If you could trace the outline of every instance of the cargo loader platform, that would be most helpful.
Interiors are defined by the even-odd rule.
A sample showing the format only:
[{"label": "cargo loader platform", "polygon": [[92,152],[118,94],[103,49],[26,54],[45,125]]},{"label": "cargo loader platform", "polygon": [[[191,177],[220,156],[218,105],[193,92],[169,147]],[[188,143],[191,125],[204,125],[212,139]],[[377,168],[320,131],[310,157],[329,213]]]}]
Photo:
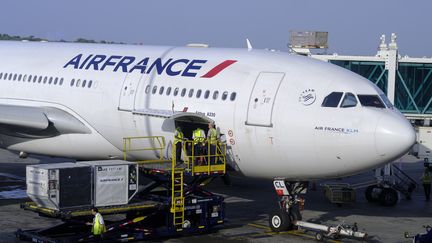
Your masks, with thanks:
[{"label": "cargo loader platform", "polygon": [[[42,200],[33,194],[33,201],[47,203],[47,208],[34,202],[22,204],[23,209],[32,211],[46,217],[61,219],[63,223],[46,229],[26,230],[17,229],[16,238],[37,242],[92,242],[91,226],[84,224],[92,221],[91,207],[96,205],[105,219],[107,231],[103,236],[103,241],[130,241],[199,233],[205,232],[214,227],[223,224],[225,219],[225,209],[224,198],[206,190],[202,187],[226,172],[226,147],[222,144],[217,144],[215,154],[195,155],[194,150],[187,152],[185,148],[189,142],[191,145],[193,141],[184,141],[184,161],[176,164],[174,152],[172,158],[166,159],[160,155],[159,159],[135,161],[136,168],[131,162],[126,162],[129,172],[127,181],[138,182],[138,187],[131,183],[125,190],[126,196],[129,195],[129,203],[120,205],[105,205],[97,204],[97,197],[106,197],[95,193],[92,205],[61,207],[61,203],[55,204],[42,196]],[[156,136],[154,137],[136,137],[124,139],[124,158],[137,157],[137,152],[148,151],[163,151],[165,147],[165,141],[163,137]],[[92,166],[94,174],[102,173],[104,179],[100,179],[93,184],[95,188],[100,181],[106,182],[119,179],[119,174],[112,176],[109,171],[116,171],[104,167],[104,161],[98,161]],[[140,148],[132,147],[133,141],[148,140],[152,148]],[[61,190],[54,185],[57,181],[49,180],[50,189]],[[91,166],[91,161],[79,162],[79,169],[82,170],[83,164]],[[72,167],[72,165],[61,165],[62,169]],[[108,164],[121,164],[109,160]],[[135,168],[138,170],[138,174],[134,174]],[[46,174],[55,174],[53,171]],[[48,168],[52,170],[52,165]],[[61,175],[61,171],[56,174]]]}]

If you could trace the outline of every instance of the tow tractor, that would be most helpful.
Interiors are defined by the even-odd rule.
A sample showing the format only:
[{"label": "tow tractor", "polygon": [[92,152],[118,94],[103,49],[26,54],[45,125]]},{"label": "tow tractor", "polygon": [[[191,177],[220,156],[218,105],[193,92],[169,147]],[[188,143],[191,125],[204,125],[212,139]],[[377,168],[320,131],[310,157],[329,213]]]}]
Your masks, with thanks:
[{"label": "tow tractor", "polygon": [[[124,138],[124,161],[138,153],[151,150],[158,154],[158,159],[153,160],[137,161],[139,170],[139,190],[130,202],[124,205],[114,205],[98,206],[99,212],[104,216],[107,230],[103,237],[104,241],[122,241],[122,242],[180,235],[193,234],[205,232],[214,227],[223,224],[225,219],[225,211],[224,198],[203,189],[203,186],[217,177],[226,174],[226,145],[222,143],[216,144],[216,153],[196,156],[193,150],[193,141],[184,141],[183,153],[184,163],[176,163],[173,149],[172,159],[166,159],[162,156],[166,146],[164,137],[157,136],[149,137],[130,137]],[[23,209],[35,212],[42,216],[63,220],[61,224],[43,229],[29,230],[17,229],[16,236],[20,239],[41,243],[48,242],[88,242],[93,241],[90,227],[84,223],[92,221],[91,205],[82,207],[56,208],[43,207],[34,202],[29,202],[21,205]],[[60,182],[50,180],[50,187],[54,186]],[[192,149],[186,151],[186,147]]]},{"label": "tow tractor", "polygon": [[327,237],[335,238],[346,237],[357,238],[363,240],[367,238],[367,234],[358,230],[357,223],[352,226],[346,225],[342,225],[330,226],[302,221],[302,217],[300,211],[304,209],[305,200],[300,196],[305,194],[308,186],[308,182],[295,182],[289,181],[284,178],[275,178],[273,182],[278,198],[278,204],[279,208],[269,216],[269,224],[272,231],[277,232],[292,230],[296,228],[315,232],[315,238],[320,241]]}]

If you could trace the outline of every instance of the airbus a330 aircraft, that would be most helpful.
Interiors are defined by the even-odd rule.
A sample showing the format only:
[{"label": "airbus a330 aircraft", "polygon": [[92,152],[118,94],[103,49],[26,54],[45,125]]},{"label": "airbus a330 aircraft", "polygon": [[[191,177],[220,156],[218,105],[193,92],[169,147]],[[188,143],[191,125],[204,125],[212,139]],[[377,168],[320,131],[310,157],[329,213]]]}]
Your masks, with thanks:
[{"label": "airbus a330 aircraft", "polygon": [[[412,146],[415,140],[415,134],[411,125],[398,110],[393,107],[381,90],[367,80],[353,73],[328,63],[286,53],[260,50],[154,46],[13,42],[0,42],[0,143],[3,148],[30,153],[90,160],[122,157],[122,137],[159,135],[172,139],[176,126],[182,126],[188,135],[192,129],[213,119],[229,145],[228,163],[247,176],[268,178],[281,177],[297,180],[334,177],[349,175],[388,163],[402,155]],[[152,151],[142,155],[147,159],[156,158],[156,154]],[[167,149],[165,157],[171,154]]]}]

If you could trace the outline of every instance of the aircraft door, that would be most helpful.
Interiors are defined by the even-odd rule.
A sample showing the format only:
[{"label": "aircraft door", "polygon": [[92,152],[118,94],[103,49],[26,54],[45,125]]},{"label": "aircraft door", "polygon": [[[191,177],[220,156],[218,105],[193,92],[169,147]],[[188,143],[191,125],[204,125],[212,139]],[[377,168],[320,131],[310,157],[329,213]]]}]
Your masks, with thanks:
[{"label": "aircraft door", "polygon": [[279,87],[284,77],[285,73],[267,72],[261,72],[256,80],[249,100],[247,116],[246,125],[273,127],[272,120],[272,115],[274,103]]},{"label": "aircraft door", "polygon": [[143,75],[143,74],[139,72],[138,73],[134,72],[136,73],[128,73],[123,84],[120,95],[119,106],[119,110],[122,110],[131,111],[135,109],[135,105],[134,105],[138,87],[140,81]]}]

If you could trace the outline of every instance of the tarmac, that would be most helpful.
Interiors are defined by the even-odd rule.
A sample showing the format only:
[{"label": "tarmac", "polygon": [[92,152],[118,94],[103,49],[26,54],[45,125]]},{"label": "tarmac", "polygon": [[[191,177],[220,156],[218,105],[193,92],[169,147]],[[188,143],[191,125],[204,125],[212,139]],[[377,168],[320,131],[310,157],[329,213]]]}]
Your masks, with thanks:
[{"label": "tarmac", "polygon": [[[413,234],[426,232],[422,225],[432,225],[432,202],[425,201],[423,189],[420,183],[410,201],[402,196],[397,205],[393,207],[384,207],[378,204],[371,204],[364,198],[364,189],[357,190],[355,202],[341,205],[332,204],[325,196],[320,185],[330,181],[317,181],[317,191],[307,190],[305,210],[302,212],[303,220],[333,226],[341,224],[346,225],[357,223],[359,230],[368,234],[368,238],[365,242],[411,242],[412,240],[404,238],[404,231]],[[316,242],[313,232],[292,231],[277,233],[271,232],[268,226],[268,214],[278,207],[276,203],[277,198],[274,191],[272,181],[242,177],[234,173],[231,177],[232,185],[226,186],[220,179],[213,182],[206,188],[215,193],[224,195],[226,204],[226,217],[227,221],[223,226],[203,235],[186,236],[167,239],[161,239],[157,242],[168,242],[172,243],[181,242],[288,242]],[[20,209],[20,204],[29,200],[25,193],[25,167],[29,164],[71,161],[66,159],[37,156],[33,156],[26,159],[20,159],[17,154],[4,150],[0,150],[0,242],[20,242],[15,237],[14,233],[18,228],[25,229],[34,229],[57,225],[59,220],[40,217],[35,213]],[[411,156],[402,157],[404,171],[418,182],[423,170],[423,163]],[[373,180],[373,171],[334,181],[341,183],[354,183]],[[354,239],[341,238],[339,239],[326,239],[325,242],[362,242]]]}]

